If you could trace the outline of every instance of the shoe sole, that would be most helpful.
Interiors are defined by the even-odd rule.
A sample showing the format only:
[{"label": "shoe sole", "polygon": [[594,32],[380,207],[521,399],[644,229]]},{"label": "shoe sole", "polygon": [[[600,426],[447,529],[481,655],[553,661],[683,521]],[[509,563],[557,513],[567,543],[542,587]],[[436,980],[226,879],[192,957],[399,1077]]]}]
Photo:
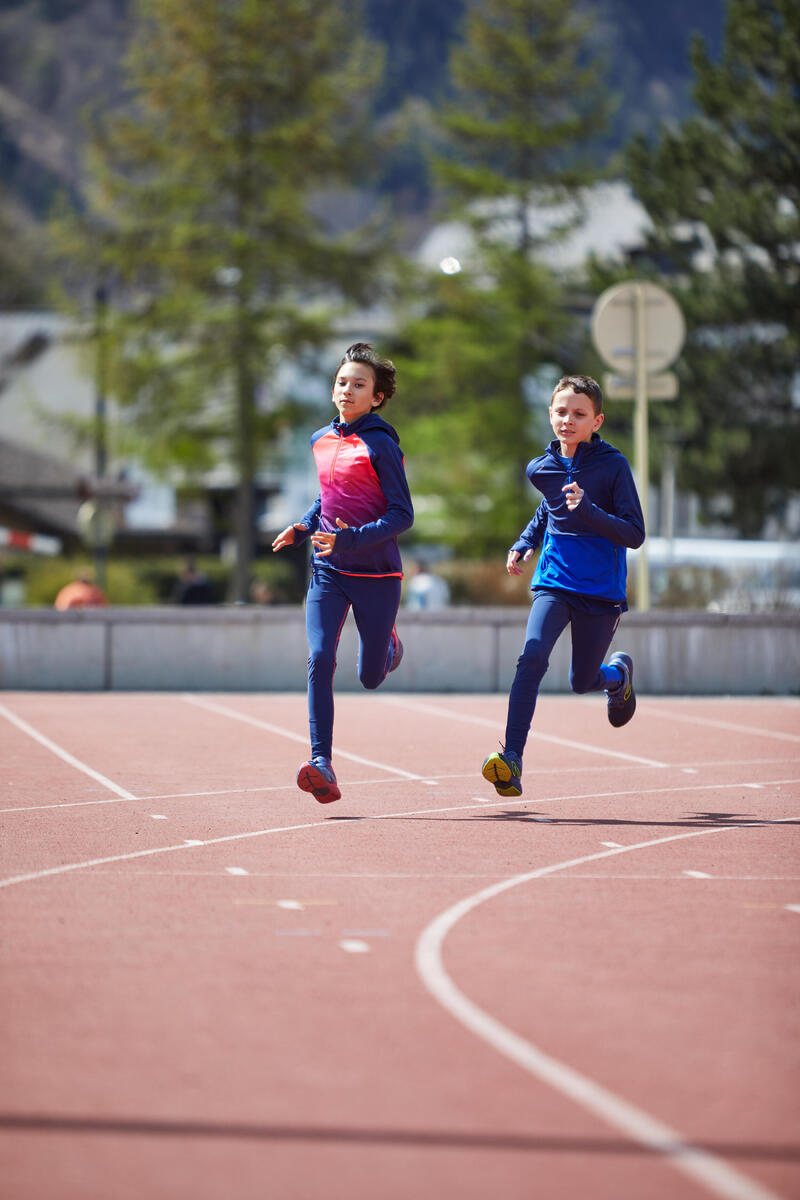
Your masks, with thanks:
[{"label": "shoe sole", "polygon": [[341,798],[341,793],[336,783],[331,783],[311,764],[302,766],[297,776],[297,785],[303,791],[311,793],[319,803],[329,803]]},{"label": "shoe sole", "polygon": [[483,777],[494,786],[497,793],[505,797],[519,797],[523,793],[520,780],[515,780],[511,771],[498,755],[492,755],[483,763],[482,772]]}]

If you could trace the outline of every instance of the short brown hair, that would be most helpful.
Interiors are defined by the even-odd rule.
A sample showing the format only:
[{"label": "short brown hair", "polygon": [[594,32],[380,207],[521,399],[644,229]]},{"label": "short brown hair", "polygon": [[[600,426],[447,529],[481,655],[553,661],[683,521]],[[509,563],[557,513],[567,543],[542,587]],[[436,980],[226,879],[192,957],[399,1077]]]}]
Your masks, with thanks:
[{"label": "short brown hair", "polygon": [[603,411],[603,395],[600,386],[593,378],[586,375],[575,374],[562,377],[555,386],[551,398],[551,404],[557,393],[563,390],[568,390],[587,395],[591,400],[596,416]]}]

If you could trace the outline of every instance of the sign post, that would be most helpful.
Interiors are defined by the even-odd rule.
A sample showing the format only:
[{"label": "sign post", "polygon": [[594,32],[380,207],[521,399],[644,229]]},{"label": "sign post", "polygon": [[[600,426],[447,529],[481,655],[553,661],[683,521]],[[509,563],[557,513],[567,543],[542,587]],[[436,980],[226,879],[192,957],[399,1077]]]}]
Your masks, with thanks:
[{"label": "sign post", "polygon": [[[619,284],[605,291],[596,302],[592,315],[591,325],[594,344],[605,363],[622,377],[619,381],[613,379],[607,395],[611,398],[633,398],[635,403],[634,416],[634,467],[646,528],[648,521],[649,468],[648,455],[648,397],[672,398],[677,392],[677,381],[671,373],[657,374],[673,362],[683,346],[685,327],[680,307],[664,289],[646,281],[631,281]],[[645,612],[650,606],[649,575],[645,542],[638,554],[637,608]]]}]

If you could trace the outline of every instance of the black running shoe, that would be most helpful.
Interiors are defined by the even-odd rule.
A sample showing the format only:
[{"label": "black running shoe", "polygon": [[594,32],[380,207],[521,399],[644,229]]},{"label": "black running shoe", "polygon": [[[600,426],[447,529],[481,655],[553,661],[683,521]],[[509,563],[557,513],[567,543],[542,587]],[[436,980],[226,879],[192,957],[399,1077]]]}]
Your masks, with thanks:
[{"label": "black running shoe", "polygon": [[617,667],[623,674],[623,681],[616,688],[607,690],[607,702],[608,718],[612,726],[621,727],[628,723],[634,714],[636,707],[636,698],[632,682],[633,666],[631,657],[625,653],[615,653],[610,657],[608,665]]}]

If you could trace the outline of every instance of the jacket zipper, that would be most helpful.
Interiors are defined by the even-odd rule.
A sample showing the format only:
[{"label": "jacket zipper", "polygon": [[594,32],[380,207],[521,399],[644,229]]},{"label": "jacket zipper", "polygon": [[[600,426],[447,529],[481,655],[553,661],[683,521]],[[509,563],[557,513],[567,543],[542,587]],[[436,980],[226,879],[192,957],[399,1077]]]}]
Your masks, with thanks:
[{"label": "jacket zipper", "polygon": [[334,474],[336,462],[341,447],[343,435],[339,434],[337,440],[337,444],[330,470],[329,481],[332,484],[334,480]]}]

